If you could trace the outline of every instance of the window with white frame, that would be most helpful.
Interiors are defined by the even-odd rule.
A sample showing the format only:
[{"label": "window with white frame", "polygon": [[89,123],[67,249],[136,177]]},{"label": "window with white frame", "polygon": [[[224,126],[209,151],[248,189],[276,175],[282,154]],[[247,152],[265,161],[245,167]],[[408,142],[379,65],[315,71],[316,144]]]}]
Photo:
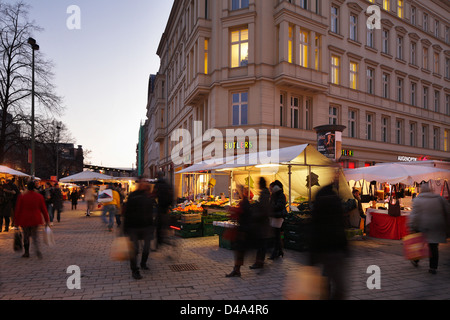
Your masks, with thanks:
[{"label": "window with white frame", "polygon": [[300,31],[299,54],[300,52],[299,62],[300,66],[304,67],[308,67],[308,61],[309,41],[309,33],[306,31]]},{"label": "window with white frame", "polygon": [[390,84],[389,86],[390,75],[386,73],[383,73],[382,78],[382,82],[383,90],[382,94],[383,98],[389,98],[389,94],[390,86],[389,88]]},{"label": "window with white frame", "polygon": [[435,37],[439,37],[439,31],[440,25],[438,20],[435,20],[435,28],[434,33]]},{"label": "window with white frame", "polygon": [[411,45],[410,58],[410,62],[412,65],[416,65],[416,44],[415,42],[411,42],[410,47]]},{"label": "window with white frame", "polygon": [[424,13],[423,14],[423,22],[422,26],[424,31],[427,32],[428,32],[428,14]]},{"label": "window with white frame", "polygon": [[350,26],[349,35],[350,39],[354,41],[358,41],[357,35],[358,25],[358,17],[354,14],[350,14]]},{"label": "window with white frame", "polygon": [[402,78],[398,78],[397,81],[397,101],[399,102],[403,102],[403,80]]},{"label": "window with white frame", "polygon": [[383,9],[387,11],[391,10],[390,9],[390,0],[383,0]]},{"label": "window with white frame", "polygon": [[366,139],[368,140],[372,140],[374,136],[373,132],[374,128],[374,115],[369,113],[369,114],[366,115]]},{"label": "window with white frame", "polygon": [[403,37],[401,36],[397,36],[397,58],[401,60],[403,60]]},{"label": "window with white frame", "polygon": [[410,146],[415,147],[416,145],[416,123],[412,122],[410,124]]},{"label": "window with white frame", "polygon": [[300,128],[300,105],[301,101],[300,97],[293,97],[295,96],[291,97],[290,116],[291,124],[291,128],[296,128],[296,129]]},{"label": "window with white frame", "polygon": [[385,116],[382,116],[381,121],[381,141],[387,143],[388,141],[389,123],[389,118]]},{"label": "window with white frame", "polygon": [[313,120],[313,99],[309,97],[307,97],[305,103],[305,129],[307,130],[311,130],[313,127],[312,118]]},{"label": "window with white frame", "polygon": [[354,62],[350,62],[350,73],[349,71],[350,77],[349,83],[351,89],[358,89],[358,63]]},{"label": "window with white frame", "polygon": [[285,106],[286,94],[282,93],[280,95],[280,126],[284,126],[285,124]]},{"label": "window with white frame", "polygon": [[233,68],[240,67],[248,65],[249,49],[249,38],[248,29],[242,29],[236,30],[231,32],[231,67]]},{"label": "window with white frame", "polygon": [[423,69],[428,70],[428,49],[427,47],[423,47],[423,55],[422,59],[423,61],[422,65]]},{"label": "window with white frame", "polygon": [[428,148],[428,126],[426,125],[422,125],[421,140],[421,147],[424,148]]},{"label": "window with white frame", "polygon": [[403,121],[401,120],[396,120],[396,143],[400,145],[401,144],[403,143]]},{"label": "window with white frame", "polygon": [[329,123],[330,125],[334,125],[338,124],[339,120],[338,122],[339,112],[339,108],[336,106],[330,106],[329,109]]},{"label": "window with white frame", "polygon": [[333,5],[331,7],[331,32],[338,34],[339,32],[339,9],[337,6]]},{"label": "window with white frame", "polygon": [[288,61],[289,63],[293,63],[293,49],[294,51],[293,45],[294,41],[293,28],[292,26],[289,26],[288,31]]},{"label": "window with white frame", "polygon": [[450,95],[446,95],[446,105],[445,109],[446,115],[450,115]]},{"label": "window with white frame", "polygon": [[340,59],[338,56],[332,55],[331,58],[331,83],[336,84],[340,84]]},{"label": "window with white frame", "polygon": [[250,7],[249,6],[249,0],[232,0],[232,10],[236,10],[246,8]]},{"label": "window with white frame", "polygon": [[410,21],[412,25],[416,25],[416,8],[415,6],[411,6]]},{"label": "window with white frame", "polygon": [[434,111],[436,112],[440,112],[440,92],[437,90],[435,90],[434,97]]},{"label": "window with white frame", "polygon": [[376,93],[375,92],[374,83],[375,74],[375,70],[374,69],[369,67],[368,69],[367,67],[367,93],[372,94]]},{"label": "window with white frame", "polygon": [[308,9],[308,0],[300,0],[300,7],[302,7],[304,9]]},{"label": "window with white frame", "polygon": [[374,29],[368,28],[367,29],[367,38],[366,43],[368,47],[373,48],[374,48]]},{"label": "window with white frame", "polygon": [[439,150],[440,148],[440,129],[435,127],[434,129],[433,127],[433,149],[435,150]]},{"label": "window with white frame", "polygon": [[397,15],[399,18],[403,18],[404,16],[404,1],[402,0],[397,0]]},{"label": "window with white frame", "polygon": [[433,72],[437,74],[439,74],[439,53],[435,52],[434,53],[434,58],[433,62],[434,68]]},{"label": "window with white frame", "polygon": [[428,87],[425,87],[424,85],[423,90],[423,107],[424,109],[428,109],[429,105],[428,101],[429,99],[429,91]]},{"label": "window with white frame", "polygon": [[383,29],[382,32],[382,52],[386,54],[389,54],[389,30],[385,29]]},{"label": "window with white frame", "polygon": [[417,96],[416,87],[417,87],[416,83],[412,82],[411,83],[411,105],[416,106],[417,101],[416,100],[416,94]]},{"label": "window with white frame", "polygon": [[233,125],[236,126],[243,125],[247,125],[248,123],[248,92],[242,92],[238,93],[233,93],[232,95],[232,99]]}]

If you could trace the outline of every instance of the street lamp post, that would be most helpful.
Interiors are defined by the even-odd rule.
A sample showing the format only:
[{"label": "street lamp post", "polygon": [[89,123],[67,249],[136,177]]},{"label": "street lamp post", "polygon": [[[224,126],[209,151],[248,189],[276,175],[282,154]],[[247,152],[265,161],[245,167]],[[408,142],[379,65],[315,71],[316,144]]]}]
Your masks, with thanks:
[{"label": "street lamp post", "polygon": [[61,123],[59,122],[57,122],[57,127],[56,125],[57,133],[56,150],[56,177],[57,183],[59,180],[59,141],[60,137]]},{"label": "street lamp post", "polygon": [[32,98],[32,104],[31,127],[31,158],[32,156],[31,163],[31,175],[34,179],[35,175],[35,91],[35,51],[39,50],[39,45],[37,45],[36,40],[32,38],[29,38],[28,41],[32,49]]}]

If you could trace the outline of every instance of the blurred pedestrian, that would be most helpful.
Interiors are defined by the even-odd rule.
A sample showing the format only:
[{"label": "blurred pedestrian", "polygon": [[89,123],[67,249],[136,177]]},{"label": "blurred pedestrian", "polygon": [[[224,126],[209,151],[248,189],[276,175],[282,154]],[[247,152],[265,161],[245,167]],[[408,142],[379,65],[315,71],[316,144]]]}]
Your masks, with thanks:
[{"label": "blurred pedestrian", "polygon": [[61,220],[61,213],[63,210],[63,196],[60,188],[58,183],[55,183],[52,191],[52,195],[51,200],[52,198],[53,215],[56,212],[57,221],[60,222]]},{"label": "blurred pedestrian", "polygon": [[[413,207],[408,222],[410,229],[423,233],[429,245],[430,252],[429,265],[429,272],[436,275],[439,261],[439,244],[447,243],[447,239],[450,235],[448,232],[450,229],[450,205],[444,198],[439,195],[432,192],[429,183],[423,183],[420,187],[420,193],[413,201]],[[418,261],[412,261],[414,266],[418,266]]]},{"label": "blurred pedestrian", "polygon": [[270,189],[271,195],[270,199],[271,217],[274,239],[273,250],[271,255],[269,259],[273,260],[284,256],[281,235],[282,231],[282,227],[284,219],[287,215],[286,204],[286,196],[285,196],[282,183],[277,180],[270,184]]},{"label": "blurred pedestrian", "polygon": [[42,187],[41,192],[41,193],[44,197],[46,205],[50,220],[50,225],[53,225],[54,215],[54,213],[52,201],[52,197],[53,189],[50,183],[51,182],[46,182],[45,187]]},{"label": "blurred pedestrian", "polygon": [[93,187],[92,186],[88,186],[85,191],[85,199],[87,203],[87,207],[86,216],[89,217],[94,209],[95,201],[95,192]]},{"label": "blurred pedestrian", "polygon": [[72,206],[71,205],[71,210],[76,210],[77,208],[77,207],[79,196],[78,192],[76,188],[73,188],[71,193],[70,194],[70,198]]},{"label": "blurred pedestrian", "polygon": [[[106,190],[110,189],[113,197],[111,201],[104,203],[103,202],[102,218],[103,222],[108,225],[107,226],[109,231],[112,231],[114,224],[114,222],[115,216],[120,207],[120,197],[117,191],[114,190],[112,184],[108,184]],[[106,215],[109,214],[109,221],[106,220]]]},{"label": "blurred pedestrian", "polygon": [[39,226],[44,224],[49,225],[50,220],[44,198],[41,194],[35,191],[36,186],[34,181],[30,181],[27,186],[28,190],[18,197],[15,214],[16,225],[22,228],[23,232],[24,249],[25,251],[22,257],[28,258],[29,256],[30,239],[32,237],[36,254],[39,259],[41,259],[42,255],[40,251],[38,237],[38,230]]},{"label": "blurred pedestrian", "polygon": [[9,195],[5,192],[4,188],[4,184],[0,184],[0,232],[2,232],[3,225],[3,221],[5,224],[3,232],[7,232],[9,231],[10,221],[11,211],[11,207],[9,204],[9,199],[8,201]]},{"label": "blurred pedestrian", "polygon": [[121,225],[121,219],[122,211],[121,209],[123,205],[124,201],[124,196],[123,191],[120,184],[116,183],[113,184],[113,189],[119,194],[119,198],[120,200],[118,206],[117,205],[118,209],[116,212],[116,217],[115,215],[117,227],[118,226],[119,228]]},{"label": "blurred pedestrian", "polygon": [[322,272],[329,282],[329,300],[341,300],[345,298],[346,288],[345,275],[346,277],[346,259],[348,255],[348,244],[345,232],[344,216],[342,203],[340,198],[334,189],[334,184],[330,184],[319,190],[313,203],[312,214],[312,222],[310,240],[310,263],[314,266],[322,265]]},{"label": "blurred pedestrian", "polygon": [[134,249],[132,254],[130,256],[130,263],[133,279],[141,279],[142,277],[137,262],[139,250],[139,242],[143,240],[143,245],[140,263],[140,268],[143,270],[148,270],[147,262],[149,256],[151,240],[153,239],[154,231],[154,201],[150,193],[150,183],[141,177],[138,182],[138,189],[130,194],[123,208],[123,228],[124,232],[130,239],[133,244]]},{"label": "blurred pedestrian", "polygon": [[173,189],[171,185],[164,180],[164,174],[160,171],[157,176],[157,180],[154,186],[154,191],[157,201],[157,225],[156,229],[157,239],[157,244],[162,244],[164,241],[164,235],[166,234],[169,227],[169,210],[173,203]]},{"label": "blurred pedestrian", "polygon": [[21,193],[19,188],[16,184],[15,182],[15,178],[13,177],[12,179],[8,180],[8,189],[14,191],[14,193],[12,196],[12,207],[10,220],[11,224],[10,223],[11,227],[15,227],[15,223],[14,216],[15,208],[17,201],[18,197],[20,194]]},{"label": "blurred pedestrian", "polygon": [[366,221],[366,216],[363,209],[361,199],[360,192],[358,189],[354,188],[352,192],[353,195],[356,201],[358,212],[360,217],[364,222],[364,232],[367,232],[365,231]]},{"label": "blurred pedestrian", "polygon": [[272,234],[270,224],[270,194],[265,178],[260,177],[258,184],[260,191],[259,197],[253,206],[252,211],[252,235],[251,235],[254,246],[257,250],[255,263],[248,268],[253,269],[258,269],[263,268],[267,249],[269,240]]},{"label": "blurred pedestrian", "polygon": [[244,264],[244,259],[246,251],[248,250],[252,224],[251,219],[251,208],[250,203],[248,199],[248,189],[246,189],[241,185],[236,188],[240,197],[240,201],[236,208],[233,208],[232,216],[236,219],[238,223],[236,233],[234,239],[232,239],[234,252],[234,267],[231,273],[227,274],[226,277],[241,277],[240,267]]}]

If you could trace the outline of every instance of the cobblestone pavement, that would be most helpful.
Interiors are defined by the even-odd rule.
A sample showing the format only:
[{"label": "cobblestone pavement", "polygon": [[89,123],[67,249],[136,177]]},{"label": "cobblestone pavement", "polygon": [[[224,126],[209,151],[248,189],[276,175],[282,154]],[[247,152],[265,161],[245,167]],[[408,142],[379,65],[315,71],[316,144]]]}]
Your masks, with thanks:
[{"label": "cobblestone pavement", "polygon": [[[241,278],[226,278],[225,274],[233,269],[233,252],[219,247],[217,236],[201,238],[180,239],[181,249],[174,257],[170,257],[171,250],[167,249],[151,252],[149,264],[150,270],[142,272],[143,280],[132,279],[128,263],[111,261],[109,256],[111,244],[117,232],[108,232],[101,220],[99,211],[87,218],[82,210],[72,211],[68,206],[62,214],[62,221],[53,223],[56,246],[48,247],[41,242],[43,260],[38,260],[31,246],[29,259],[22,258],[20,254],[13,251],[13,231],[0,233],[0,300],[163,300],[190,301],[209,300],[213,301],[244,300],[283,300],[289,275],[307,261],[305,253],[287,250],[283,259],[267,262],[263,270],[251,270],[247,267],[253,263],[254,254],[248,254]],[[376,239],[368,239],[360,241],[352,241],[347,274],[348,300],[450,300],[450,245],[440,245],[440,264],[437,275],[428,274],[428,261],[422,261],[417,269],[402,257],[402,242]],[[366,270],[373,265],[379,266],[381,271],[381,289],[368,290],[367,281],[371,275]],[[81,272],[81,289],[68,289],[67,282],[72,273],[68,273],[68,266],[77,265]],[[186,271],[176,269],[181,265],[189,265]],[[81,203],[78,209],[85,209],[85,204]]]}]

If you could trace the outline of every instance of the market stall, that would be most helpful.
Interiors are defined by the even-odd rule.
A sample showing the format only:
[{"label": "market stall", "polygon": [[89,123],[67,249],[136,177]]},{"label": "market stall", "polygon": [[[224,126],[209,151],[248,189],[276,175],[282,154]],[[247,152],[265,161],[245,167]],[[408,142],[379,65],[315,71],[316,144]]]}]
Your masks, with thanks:
[{"label": "market stall", "polygon": [[[351,169],[343,170],[350,186],[360,187],[362,195],[370,195],[374,197],[363,203],[363,208],[366,213],[366,225],[369,230],[369,236],[384,239],[400,240],[409,233],[407,225],[412,205],[413,198],[420,190],[417,184],[423,181],[435,181],[435,184],[442,184],[439,182],[450,179],[450,171],[440,167],[414,165],[403,163],[388,163],[374,166],[355,169]],[[389,212],[389,202],[394,202],[399,201],[400,213],[396,216],[392,216]],[[371,193],[369,188],[373,188]]]}]

